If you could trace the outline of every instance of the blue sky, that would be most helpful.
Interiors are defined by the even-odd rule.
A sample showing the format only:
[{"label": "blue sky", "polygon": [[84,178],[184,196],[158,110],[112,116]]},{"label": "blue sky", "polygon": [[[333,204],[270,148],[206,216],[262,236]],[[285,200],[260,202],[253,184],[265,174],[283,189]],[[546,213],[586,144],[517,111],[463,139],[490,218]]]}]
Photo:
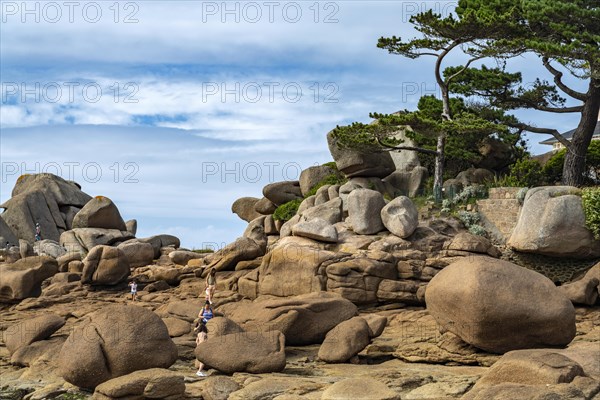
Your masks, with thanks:
[{"label": "blue sky", "polygon": [[[0,155],[2,166],[0,201],[6,201],[20,173],[53,172],[78,181],[88,194],[110,196],[126,219],[137,218],[140,236],[169,232],[180,237],[185,247],[221,246],[241,235],[246,224],[229,211],[232,201],[243,196],[260,196],[264,184],[284,179],[297,179],[300,169],[331,160],[324,135],[339,124],[368,120],[369,111],[388,112],[413,108],[422,94],[436,94],[431,59],[408,60],[375,48],[379,36],[415,36],[408,19],[412,14],[431,8],[446,15],[457,3],[446,1],[299,1],[295,2],[127,1],[72,2],[26,2],[1,0],[0,67],[2,90],[0,117]],[[521,112],[518,116],[531,123],[567,130],[577,125],[577,116]],[[526,82],[538,78],[550,79],[534,56],[511,60],[510,69],[522,71]],[[547,150],[536,143],[546,137],[532,134],[530,142],[534,154]],[[457,56],[449,64],[461,62]]]}]

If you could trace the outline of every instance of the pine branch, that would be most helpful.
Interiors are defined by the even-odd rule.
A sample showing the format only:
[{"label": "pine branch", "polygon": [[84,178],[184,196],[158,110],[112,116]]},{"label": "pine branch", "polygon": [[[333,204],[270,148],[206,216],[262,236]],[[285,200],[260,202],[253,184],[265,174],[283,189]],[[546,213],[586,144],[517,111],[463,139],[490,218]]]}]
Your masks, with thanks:
[{"label": "pine branch", "polygon": [[562,80],[563,73],[552,66],[549,61],[548,57],[544,57],[542,60],[545,67],[554,77],[554,81],[557,87],[561,89],[565,93],[570,96],[578,100],[585,101],[589,98],[585,93],[582,93],[572,89],[563,83]]}]

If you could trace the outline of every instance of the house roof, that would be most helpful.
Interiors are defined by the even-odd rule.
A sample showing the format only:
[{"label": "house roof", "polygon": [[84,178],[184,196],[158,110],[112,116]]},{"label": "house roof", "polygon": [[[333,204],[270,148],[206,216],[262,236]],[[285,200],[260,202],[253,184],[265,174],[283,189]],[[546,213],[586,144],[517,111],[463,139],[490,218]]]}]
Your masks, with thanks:
[{"label": "house roof", "polygon": [[[543,144],[553,145],[553,144],[558,142],[557,138],[552,137],[548,139],[540,142],[538,143]],[[566,138],[569,142],[572,138],[575,131],[575,129],[560,134]],[[600,136],[600,121],[598,121],[595,127],[594,134],[593,132],[593,137],[595,137]]]}]

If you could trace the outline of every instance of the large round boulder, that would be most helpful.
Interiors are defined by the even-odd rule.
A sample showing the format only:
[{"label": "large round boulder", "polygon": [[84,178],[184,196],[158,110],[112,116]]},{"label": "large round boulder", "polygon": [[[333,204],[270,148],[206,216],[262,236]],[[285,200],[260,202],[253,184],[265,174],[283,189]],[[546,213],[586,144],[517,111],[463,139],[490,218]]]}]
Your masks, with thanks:
[{"label": "large round boulder", "polygon": [[391,201],[384,207],[381,210],[381,219],[385,227],[393,234],[401,238],[405,238],[409,236],[414,232],[418,225],[418,210],[412,201],[407,196],[399,196]]},{"label": "large round boulder", "polygon": [[122,231],[127,231],[126,225],[117,207],[110,198],[102,196],[96,196],[85,205],[75,216],[72,223],[72,228],[93,228],[116,229]]},{"label": "large round boulder", "polygon": [[354,190],[349,194],[347,200],[348,206],[348,214],[350,225],[355,233],[363,235],[369,235],[374,234],[385,229],[381,216],[381,211],[385,205],[385,200],[380,192],[373,190],[363,188]]},{"label": "large round boulder", "polygon": [[338,170],[345,174],[348,178],[357,176],[368,177],[377,177],[382,178],[393,172],[396,168],[393,160],[388,152],[373,152],[363,151],[340,147],[336,138],[333,138],[332,131],[327,134],[327,138],[329,150],[336,163]]},{"label": "large round boulder", "polygon": [[583,208],[580,188],[566,186],[554,186],[550,187],[539,187],[531,189],[527,192],[518,221],[507,244],[518,251],[535,253],[559,257],[588,258],[595,258],[600,256],[600,240],[595,240],[592,233],[586,226],[585,214]]},{"label": "large round boulder", "polygon": [[0,265],[0,302],[12,302],[21,300],[30,297],[38,297],[41,293],[41,285],[44,280],[58,273],[58,265],[55,259],[47,256],[35,256],[18,260],[14,263]]},{"label": "large round boulder", "polygon": [[94,393],[93,399],[130,399],[134,398],[143,399],[178,399],[185,398],[185,389],[184,376],[179,373],[165,369],[158,368],[146,369],[148,370],[136,371],[130,374],[112,379],[97,386]]},{"label": "large round boulder", "polygon": [[230,374],[237,372],[245,372],[258,374],[262,373],[281,372],[286,366],[285,349],[285,337],[281,332],[274,330],[267,332],[243,332],[213,337],[209,336],[208,340],[199,344],[196,348],[195,352],[197,359],[205,364],[222,372]]},{"label": "large round boulder", "polygon": [[136,240],[132,240],[120,244],[117,246],[124,254],[128,262],[130,267],[134,268],[148,265],[152,263],[154,256],[154,250],[151,244],[142,242]]},{"label": "large round boulder", "polygon": [[549,279],[538,273],[513,264],[509,262],[482,256],[475,256],[462,259],[449,265],[434,276],[427,287],[425,297],[428,311],[443,329],[452,332],[469,344],[492,353],[504,353],[512,350],[553,346],[565,346],[575,337],[575,311],[573,305]]},{"label": "large round boulder", "polygon": [[128,259],[123,251],[119,248],[107,246],[95,246],[83,261],[82,283],[96,285],[116,285],[126,280],[130,272],[130,268]]},{"label": "large round boulder", "polygon": [[306,196],[309,191],[316,185],[324,179],[329,176],[335,174],[340,174],[335,169],[329,166],[325,165],[319,165],[310,167],[302,171],[300,175],[299,180],[301,191],[303,196]]},{"label": "large round boulder", "polygon": [[104,382],[139,370],[170,367],[177,359],[177,349],[170,337],[166,326],[159,316],[146,308],[130,305],[112,305],[90,315],[89,319],[75,328],[66,341],[58,357],[58,372],[66,381],[83,388],[92,389]]}]

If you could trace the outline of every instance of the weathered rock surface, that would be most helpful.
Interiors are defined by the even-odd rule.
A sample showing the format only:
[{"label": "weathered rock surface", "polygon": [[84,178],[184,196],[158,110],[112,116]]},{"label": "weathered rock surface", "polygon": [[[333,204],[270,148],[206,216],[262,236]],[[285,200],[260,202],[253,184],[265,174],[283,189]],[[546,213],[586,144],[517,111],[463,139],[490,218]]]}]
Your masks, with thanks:
[{"label": "weathered rock surface", "polygon": [[292,227],[292,232],[294,236],[300,236],[324,242],[336,243],[338,239],[337,231],[335,227],[326,221],[320,218],[314,218],[308,221],[302,221]]},{"label": "weathered rock surface", "polygon": [[285,338],[281,332],[274,330],[268,332],[247,332],[211,337],[206,341],[199,344],[196,348],[195,353],[198,360],[224,373],[247,372],[256,374],[282,371],[286,366],[285,349]]},{"label": "weathered rock surface", "polygon": [[300,187],[300,183],[297,181],[284,181],[280,182],[277,182],[266,185],[263,189],[263,193],[264,197],[268,199],[273,203],[278,206],[293,200],[303,198]]},{"label": "weathered rock surface", "polygon": [[243,221],[249,222],[254,219],[261,215],[255,210],[256,203],[260,200],[258,198],[252,197],[243,197],[238,199],[233,203],[231,208],[232,212],[238,215]]},{"label": "weathered rock surface", "polygon": [[338,173],[336,170],[326,165],[321,165],[319,166],[313,166],[306,169],[301,172],[299,180],[300,187],[302,195],[306,196],[309,191],[316,185],[324,179],[330,175]]},{"label": "weathered rock surface", "polygon": [[126,280],[130,272],[130,267],[127,258],[122,250],[118,248],[107,246],[95,246],[83,261],[82,283],[96,285],[116,285]]},{"label": "weathered rock surface", "polygon": [[598,300],[600,292],[600,263],[596,263],[585,275],[585,276],[578,280],[561,286],[559,288],[563,293],[566,296],[575,304],[594,305]]},{"label": "weathered rock surface", "polygon": [[412,201],[408,197],[400,196],[389,202],[381,211],[381,220],[386,228],[395,235],[401,238],[405,238],[409,236],[414,232],[418,225],[418,211]]},{"label": "weathered rock surface", "polygon": [[428,172],[426,167],[417,166],[408,171],[404,170],[396,170],[381,180],[385,183],[399,190],[401,194],[412,198],[420,194],[423,190],[426,181],[428,177]]},{"label": "weathered rock surface", "polygon": [[329,150],[336,163],[338,169],[348,177],[355,177],[359,176],[372,177],[378,177],[382,178],[388,175],[395,170],[395,166],[393,160],[388,152],[376,152],[370,153],[339,147],[336,139],[332,137],[332,132],[328,132],[327,137]]},{"label": "weathered rock surface", "polygon": [[177,358],[177,349],[169,336],[167,328],[162,320],[154,313],[141,307],[116,305],[106,307],[90,316],[89,320],[75,328],[63,346],[58,359],[59,373],[65,380],[77,386],[92,389],[104,382],[140,370],[155,368],[167,368],[173,364]]},{"label": "weathered rock surface", "polygon": [[61,233],[68,229],[67,215],[61,212],[71,207],[81,208],[92,198],[85,194],[76,183],[65,180],[55,175],[47,173],[21,175],[12,191],[12,197],[0,206],[6,209],[2,214],[2,218],[17,238],[33,242],[35,235],[35,224],[40,223],[42,238],[58,241]]},{"label": "weathered rock surface", "polygon": [[0,302],[12,302],[24,299],[30,297],[38,297],[41,293],[41,285],[44,280],[52,276],[58,272],[58,265],[55,259],[45,256],[36,256],[18,260],[12,264],[8,264],[0,265]]},{"label": "weathered rock surface", "polygon": [[512,350],[550,346],[565,346],[575,337],[575,311],[571,303],[556,287],[549,279],[540,274],[505,261],[482,256],[465,258],[446,267],[433,278],[427,287],[425,295],[428,310],[442,328],[454,333],[467,343],[492,353],[503,353]]},{"label": "weathered rock surface", "polygon": [[241,237],[232,243],[226,246],[218,251],[207,256],[204,259],[207,264],[206,270],[214,267],[217,271],[234,270],[238,262],[247,260],[251,260],[264,254],[263,248],[253,239],[245,237]]},{"label": "weathered rock surface", "polygon": [[583,209],[580,190],[574,187],[564,186],[555,186],[551,187],[539,187],[533,188],[528,191],[517,223],[507,244],[518,251],[537,253],[557,257],[590,258],[600,257],[600,240],[595,240],[591,232],[585,225],[585,215]]},{"label": "weathered rock surface", "polygon": [[365,320],[361,317],[355,317],[341,323],[327,333],[325,339],[319,348],[318,357],[325,362],[334,363],[346,362],[365,348],[369,344],[371,333],[369,326]]},{"label": "weathered rock surface", "polygon": [[115,229],[122,231],[127,231],[126,225],[117,207],[110,198],[102,196],[96,196],[87,203],[75,216],[72,222],[72,228],[92,228]]},{"label": "weathered rock surface", "polygon": [[383,383],[372,378],[348,378],[335,383],[325,390],[321,398],[323,400],[345,400],[349,399],[360,400],[400,400],[400,395],[396,392],[392,390]]},{"label": "weathered rock surface", "polygon": [[303,220],[311,220],[315,218],[319,218],[324,220],[331,224],[334,224],[342,220],[342,200],[339,198],[334,198],[309,208],[304,211],[302,211],[301,215]]},{"label": "weathered rock surface", "polygon": [[161,235],[156,235],[146,238],[138,239],[139,241],[151,244],[154,250],[154,259],[158,259],[160,257],[162,248],[171,246],[176,249],[180,247],[180,240],[176,236],[165,234],[159,234]]},{"label": "weathered rock surface", "polygon": [[260,299],[253,302],[246,301],[225,304],[219,307],[220,311],[240,325],[246,331],[268,331],[275,328],[285,335],[287,345],[302,345],[322,343],[327,333],[340,323],[356,315],[358,310],[354,304],[338,295],[325,292],[317,292],[281,299],[274,299],[270,300]]},{"label": "weathered rock surface", "polygon": [[146,243],[140,242],[136,240],[132,240],[120,244],[116,247],[121,250],[126,258],[130,267],[133,268],[145,266],[151,264],[153,260],[154,254],[154,249],[150,243]]},{"label": "weathered rock surface", "polygon": [[180,265],[187,265],[190,260],[195,259],[201,259],[207,256],[205,254],[197,253],[192,251],[184,250],[176,250],[169,253],[168,257],[170,258],[173,263]]},{"label": "weathered rock surface", "polygon": [[385,229],[381,216],[381,211],[386,204],[382,194],[378,191],[360,188],[352,191],[347,197],[349,222],[354,232],[363,235],[369,235],[374,234]]},{"label": "weathered rock surface", "polygon": [[59,329],[66,323],[65,319],[55,314],[46,314],[11,325],[4,333],[4,342],[10,354],[12,354],[20,348],[27,346],[34,342],[46,339]]},{"label": "weathered rock surface", "polygon": [[165,369],[157,368],[152,368],[144,370],[132,372],[132,373],[109,380],[97,386],[92,399],[97,400],[124,399],[138,398],[151,399],[175,399],[184,397],[185,389],[184,376],[179,373]]}]

